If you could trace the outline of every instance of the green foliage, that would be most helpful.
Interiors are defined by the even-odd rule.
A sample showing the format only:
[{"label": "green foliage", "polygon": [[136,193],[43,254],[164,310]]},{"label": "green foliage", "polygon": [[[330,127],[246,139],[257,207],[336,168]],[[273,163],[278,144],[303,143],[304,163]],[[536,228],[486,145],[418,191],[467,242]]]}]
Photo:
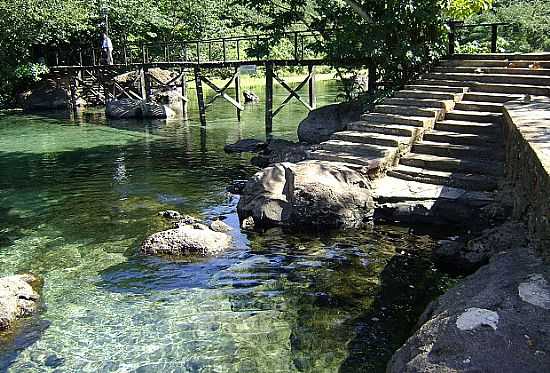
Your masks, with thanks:
[{"label": "green foliage", "polygon": [[[497,44],[500,52],[525,52],[550,51],[550,1],[546,0],[496,0],[492,11],[467,19],[470,23],[493,22],[501,22],[508,23],[510,26],[503,26],[499,27],[499,31],[500,37]],[[478,39],[487,40],[489,37],[489,29],[479,30]],[[470,35],[465,38],[465,44],[469,44],[474,36]]]},{"label": "green foliage", "polygon": [[14,74],[17,79],[24,80],[32,82],[39,82],[43,76],[49,73],[49,69],[46,65],[39,63],[27,63],[17,67],[14,72]]},{"label": "green foliage", "polygon": [[447,13],[450,19],[457,20],[463,20],[474,15],[479,14],[488,10],[492,7],[494,0],[450,0],[448,3],[448,8]]}]

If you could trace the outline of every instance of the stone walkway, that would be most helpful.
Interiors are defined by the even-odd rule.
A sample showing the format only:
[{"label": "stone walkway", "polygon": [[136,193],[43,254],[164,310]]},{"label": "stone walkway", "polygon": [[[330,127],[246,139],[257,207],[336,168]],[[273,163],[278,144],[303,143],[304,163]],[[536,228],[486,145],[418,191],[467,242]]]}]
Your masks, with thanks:
[{"label": "stone walkway", "polygon": [[[383,218],[395,221],[409,218],[436,217],[441,209],[457,209],[457,220],[491,203],[504,175],[504,144],[502,132],[502,110],[505,102],[520,99],[529,100],[530,95],[550,96],[550,54],[531,55],[483,55],[457,55],[454,59],[443,61],[429,73],[413,84],[406,87],[362,117],[362,121],[349,124],[346,131],[335,133],[330,140],[321,144],[309,154],[310,158],[344,163],[361,169],[375,179],[376,197]],[[455,202],[462,202],[458,208]]]}]

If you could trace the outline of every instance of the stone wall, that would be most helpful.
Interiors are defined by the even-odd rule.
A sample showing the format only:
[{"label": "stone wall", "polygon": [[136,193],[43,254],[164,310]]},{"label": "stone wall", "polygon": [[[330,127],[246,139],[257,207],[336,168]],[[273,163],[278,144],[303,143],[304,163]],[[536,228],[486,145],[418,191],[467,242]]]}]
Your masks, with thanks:
[{"label": "stone wall", "polygon": [[512,188],[511,197],[514,208],[514,217],[524,219],[527,223],[530,238],[539,252],[548,260],[550,260],[550,97],[526,97],[525,99],[510,102],[505,105],[504,114],[504,129],[506,141],[506,158],[507,178]]}]

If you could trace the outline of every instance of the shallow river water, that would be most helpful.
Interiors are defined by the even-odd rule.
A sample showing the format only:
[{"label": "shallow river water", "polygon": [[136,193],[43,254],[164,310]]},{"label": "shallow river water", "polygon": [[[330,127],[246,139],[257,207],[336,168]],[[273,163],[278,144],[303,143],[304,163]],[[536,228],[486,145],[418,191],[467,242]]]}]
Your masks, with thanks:
[{"label": "shallow river water", "polygon": [[[239,125],[233,110],[227,103],[217,102],[208,112],[208,129],[201,132],[192,106],[192,121],[147,122],[137,121],[107,122],[99,113],[89,112],[77,121],[37,115],[0,115],[0,276],[28,270],[44,278],[43,311],[36,317],[19,323],[16,333],[0,335],[0,372],[382,372],[391,352],[404,341],[427,302],[442,290],[449,280],[430,263],[431,236],[406,229],[380,226],[353,232],[287,233],[274,229],[264,233],[241,233],[235,210],[237,198],[224,192],[231,180],[247,178],[257,170],[249,164],[249,156],[223,154],[223,145],[247,137],[264,138],[262,105],[248,106]],[[139,257],[136,252],[144,237],[169,226],[156,213],[167,208],[210,219],[222,215],[233,228],[234,247],[221,257],[189,261]],[[299,104],[290,104],[274,122],[274,136],[294,140],[297,123],[307,114]],[[319,106],[336,100],[336,84],[328,82],[318,84]],[[284,92],[277,91],[277,100],[282,101]]]}]

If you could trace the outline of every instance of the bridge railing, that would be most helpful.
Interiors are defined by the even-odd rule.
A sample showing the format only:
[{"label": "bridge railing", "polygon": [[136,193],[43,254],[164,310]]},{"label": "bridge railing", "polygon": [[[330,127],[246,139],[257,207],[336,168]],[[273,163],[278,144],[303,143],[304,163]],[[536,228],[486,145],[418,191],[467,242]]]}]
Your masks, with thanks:
[{"label": "bridge railing", "polygon": [[[319,47],[321,39],[330,35],[334,31],[329,30],[322,33],[317,31],[294,31],[277,34],[262,34],[237,36],[196,40],[190,40],[115,44],[113,54],[114,64],[154,63],[167,62],[205,63],[256,62],[276,59],[302,61],[308,59],[321,59],[327,56]],[[46,63],[51,66],[92,66],[104,64],[105,59],[99,46],[89,46],[75,49],[57,48],[47,54]]]},{"label": "bridge railing", "polygon": [[480,30],[484,30],[484,34],[489,34],[489,49],[491,53],[498,53],[498,48],[499,32],[502,32],[503,29],[511,24],[502,22],[492,23],[466,24],[460,21],[449,21],[448,24],[449,28],[448,41],[448,54],[451,55],[455,54],[457,44],[464,40],[469,41],[476,41],[481,42],[484,36],[485,35],[480,35]]}]

